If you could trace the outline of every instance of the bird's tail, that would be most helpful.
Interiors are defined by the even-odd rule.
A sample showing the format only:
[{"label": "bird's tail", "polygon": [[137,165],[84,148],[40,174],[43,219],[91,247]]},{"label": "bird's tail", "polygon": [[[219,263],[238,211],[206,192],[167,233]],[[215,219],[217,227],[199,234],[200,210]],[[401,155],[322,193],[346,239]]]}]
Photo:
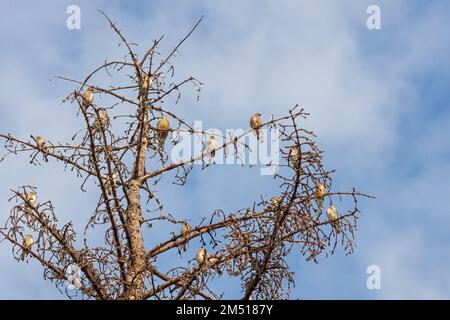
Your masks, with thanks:
[{"label": "bird's tail", "polygon": [[162,151],[163,150],[166,138],[167,138],[168,132],[164,131],[162,132],[158,132],[158,141],[159,147]]},{"label": "bird's tail", "polygon": [[20,258],[21,261],[24,261],[26,256],[27,256],[27,250],[22,250],[22,252]]},{"label": "bird's tail", "polygon": [[44,147],[40,148],[41,152],[42,152],[43,156],[45,162],[48,162],[48,155],[47,157],[48,148],[46,146],[42,146]]},{"label": "bird's tail", "polygon": [[217,265],[215,268],[215,269],[219,275],[223,275],[223,273]]},{"label": "bird's tail", "polygon": [[206,265],[206,263],[204,263],[201,268],[201,269],[203,276],[206,276],[207,274],[208,269]]},{"label": "bird's tail", "polygon": [[158,144],[157,151],[160,156],[162,160],[162,164],[165,165],[166,159],[165,161],[164,153],[163,155],[165,141],[167,137],[167,132],[158,132],[157,136]]},{"label": "bird's tail", "polygon": [[323,197],[319,197],[317,200],[319,210],[322,211],[323,207],[323,201],[324,201]]},{"label": "bird's tail", "polygon": [[341,228],[339,222],[333,222],[333,228],[335,229],[336,233],[336,234],[340,234],[341,232]]}]

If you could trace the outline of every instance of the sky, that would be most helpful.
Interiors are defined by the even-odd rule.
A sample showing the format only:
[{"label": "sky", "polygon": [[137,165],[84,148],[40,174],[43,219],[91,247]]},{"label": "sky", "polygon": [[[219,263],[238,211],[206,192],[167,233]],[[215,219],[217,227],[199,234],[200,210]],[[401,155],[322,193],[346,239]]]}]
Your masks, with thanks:
[{"label": "sky", "polygon": [[[340,252],[315,264],[296,257],[289,261],[296,283],[290,295],[295,299],[450,299],[450,231],[450,144],[448,140],[450,133],[450,59],[450,3],[446,1],[364,1],[180,1],[49,1],[0,0],[0,71],[0,132],[26,138],[31,134],[42,134],[50,139],[68,140],[80,125],[73,109],[60,102],[74,87],[67,83],[49,79],[56,74],[80,79],[107,58],[124,55],[115,38],[97,9],[101,9],[117,22],[128,38],[144,47],[163,34],[162,52],[168,52],[202,14],[204,19],[192,37],[183,46],[175,60],[177,75],[181,77],[194,76],[204,83],[199,102],[188,91],[173,109],[189,120],[202,120],[206,128],[247,128],[249,115],[257,111],[265,115],[281,115],[298,102],[311,115],[304,125],[318,135],[318,143],[325,152],[326,167],[337,169],[333,185],[342,190],[356,189],[375,196],[375,200],[363,199],[360,203],[361,214],[356,239],[358,245],[354,254],[347,256]],[[174,215],[187,215],[194,221],[218,208],[233,210],[245,207],[260,195],[277,192],[272,177],[259,175],[259,169],[236,166],[217,166],[206,171],[194,170],[185,188],[175,187],[167,180],[160,184],[158,193]],[[86,223],[95,195],[80,192],[78,182],[59,165],[38,167],[30,166],[25,155],[0,163],[0,220],[3,224],[12,205],[10,189],[26,184],[38,185],[40,198],[53,200],[61,221],[73,221],[75,225]],[[18,264],[11,256],[11,247],[3,241],[0,245],[0,299],[65,299],[52,284],[42,279],[42,270],[36,263]],[[369,30],[366,25],[368,5],[377,4],[381,11],[381,29]],[[69,30],[66,26],[68,5],[78,5],[81,10],[81,29]],[[381,288],[369,290],[367,286],[367,267],[377,265],[381,273]],[[224,289],[227,298],[241,298],[240,288],[232,284]]]}]

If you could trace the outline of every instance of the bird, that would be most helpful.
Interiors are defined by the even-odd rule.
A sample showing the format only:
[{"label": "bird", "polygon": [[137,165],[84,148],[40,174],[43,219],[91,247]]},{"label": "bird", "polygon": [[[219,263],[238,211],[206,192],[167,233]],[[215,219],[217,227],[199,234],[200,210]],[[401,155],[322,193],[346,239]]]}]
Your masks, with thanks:
[{"label": "bird", "polygon": [[325,196],[327,192],[325,184],[321,182],[318,182],[316,185],[315,196],[317,199],[319,210],[322,210],[323,206],[324,196]]},{"label": "bird", "polygon": [[34,243],[34,240],[32,236],[28,234],[24,237],[22,245],[24,248],[20,257],[20,258],[23,262],[24,260],[27,255],[29,251],[32,247]]},{"label": "bird", "polygon": [[33,192],[29,192],[25,194],[25,199],[27,203],[26,207],[25,212],[29,214],[32,212],[32,207],[36,204],[37,198],[36,194]]},{"label": "bird", "polygon": [[153,80],[152,77],[147,74],[146,73],[143,77],[142,87],[142,91],[145,92],[147,92],[149,88],[151,88]]},{"label": "bird", "polygon": [[195,256],[197,262],[198,262],[199,265],[202,265],[204,262],[206,254],[206,249],[202,248],[198,249],[198,250],[196,254],[196,258]]},{"label": "bird", "polygon": [[211,163],[214,161],[216,149],[217,147],[215,136],[211,135],[208,140],[207,146],[205,152],[205,153],[208,157],[208,162]]},{"label": "bird", "polygon": [[[278,207],[279,209],[281,202],[282,204],[282,197],[280,196],[275,196],[271,198],[271,202],[272,208],[278,210]],[[277,211],[277,213],[281,214],[283,212],[281,211]]]},{"label": "bird", "polygon": [[257,137],[258,142],[260,140],[260,136],[261,130],[260,128],[262,123],[261,120],[261,115],[260,113],[256,113],[252,115],[250,119],[250,126],[254,131]]},{"label": "bird", "polygon": [[207,262],[208,267],[213,267],[219,275],[221,275],[223,274],[219,267],[217,263],[218,263],[218,259],[216,256],[206,252]]},{"label": "bird", "polygon": [[301,157],[298,146],[293,146],[289,148],[289,158],[288,158],[290,166],[296,170],[299,168],[300,170]]},{"label": "bird", "polygon": [[162,116],[159,120],[157,124],[157,136],[160,150],[161,149],[163,149],[165,141],[167,137],[168,133],[170,129],[170,124],[168,119],[164,116]]},{"label": "bird", "polygon": [[37,136],[35,140],[38,148],[43,154],[44,158],[45,161],[48,162],[48,159],[46,154],[48,151],[48,146],[46,140],[41,136]]},{"label": "bird", "polygon": [[112,195],[113,193],[113,189],[116,185],[117,176],[115,172],[114,172],[109,176],[111,177],[106,177],[107,181],[106,181],[105,185],[107,189],[108,195]]},{"label": "bird", "polygon": [[109,126],[110,122],[109,116],[106,110],[102,109],[101,108],[98,112],[98,114],[95,121],[94,122],[94,129],[99,132]]},{"label": "bird", "polygon": [[[181,230],[181,235],[183,235],[183,236],[187,234],[192,230],[189,224],[185,222],[184,221]],[[188,245],[188,241],[186,240],[181,246],[183,251],[186,252]]]},{"label": "bird", "polygon": [[36,203],[37,197],[36,193],[32,192],[28,192],[27,194],[26,192],[25,199],[29,205],[34,206]]},{"label": "bird", "polygon": [[94,89],[90,87],[89,86],[85,92],[84,91],[82,102],[82,107],[84,111],[93,103],[94,97]]},{"label": "bird", "polygon": [[196,260],[200,267],[200,269],[205,276],[207,269],[207,254],[206,249],[202,248],[199,248],[196,254]]},{"label": "bird", "polygon": [[339,219],[339,216],[336,208],[334,205],[330,205],[326,210],[327,216],[336,232],[338,235],[341,231],[341,228],[339,223],[340,222],[335,220]]},{"label": "bird", "polygon": [[279,196],[275,196],[271,198],[271,203],[273,207],[278,207],[280,204],[282,200],[282,197]]}]

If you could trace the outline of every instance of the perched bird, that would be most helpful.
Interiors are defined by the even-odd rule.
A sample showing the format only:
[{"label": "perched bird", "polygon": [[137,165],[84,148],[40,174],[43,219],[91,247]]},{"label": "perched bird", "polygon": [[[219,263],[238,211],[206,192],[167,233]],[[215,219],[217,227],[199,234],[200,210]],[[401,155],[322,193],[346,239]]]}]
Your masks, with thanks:
[{"label": "perched bird", "polygon": [[29,214],[32,212],[32,207],[36,204],[37,198],[36,194],[33,192],[29,192],[25,194],[25,199],[27,203],[26,205],[25,212]]},{"label": "perched bird", "polygon": [[114,172],[108,177],[106,177],[107,180],[105,184],[107,189],[108,195],[112,195],[113,193],[113,189],[116,185],[117,176],[115,172]]},{"label": "perched bird", "polygon": [[212,267],[216,270],[219,275],[221,275],[223,274],[218,265],[217,266],[218,258],[216,256],[208,253],[206,253],[207,261],[207,263],[208,267]]},{"label": "perched bird", "polygon": [[261,115],[260,113],[256,113],[252,115],[250,119],[250,126],[255,132],[258,142],[260,139],[261,130],[260,128],[262,123],[261,120]]},{"label": "perched bird", "polygon": [[35,205],[37,200],[37,196],[36,193],[32,192],[28,192],[27,194],[26,192],[25,199],[29,205],[33,206]]},{"label": "perched bird", "polygon": [[326,211],[328,219],[331,221],[332,226],[335,230],[338,235],[341,231],[341,228],[339,223],[340,222],[335,220],[339,219],[339,216],[336,207],[333,205],[332,205],[328,207]]},{"label": "perched bird", "polygon": [[43,153],[44,159],[47,163],[48,161],[47,154],[48,150],[48,146],[46,140],[41,136],[37,136],[35,140],[38,148]]},{"label": "perched bird", "polygon": [[196,254],[196,260],[200,267],[200,269],[203,273],[205,275],[207,271],[207,253],[205,249],[203,248],[199,248]]},{"label": "perched bird", "polygon": [[275,196],[271,198],[271,203],[273,207],[277,207],[281,204],[282,198],[281,196]]},{"label": "perched bird", "polygon": [[293,146],[289,148],[289,158],[288,158],[290,166],[295,169],[300,169],[301,171],[300,165],[301,161],[301,157],[300,152],[298,146]]},{"label": "perched bird", "polygon": [[208,163],[212,163],[214,160],[217,147],[215,136],[211,135],[208,140],[207,146],[205,150],[205,153],[208,157]]},{"label": "perched bird", "polygon": [[85,110],[93,103],[94,97],[94,89],[90,87],[84,92],[82,99],[83,97],[82,106],[83,110]]},{"label": "perched bird", "polygon": [[162,116],[159,120],[157,124],[157,136],[159,144],[159,148],[162,149],[163,149],[165,141],[168,135],[168,133],[170,129],[170,124],[168,119],[164,116]]},{"label": "perched bird", "polygon": [[201,265],[205,262],[204,261],[206,256],[206,249],[202,248],[198,249],[198,250],[196,254],[196,260],[200,266]]},{"label": "perched bird", "polygon": [[[273,208],[274,209],[278,209],[280,206],[282,201],[282,197],[280,196],[275,196],[271,198],[271,204]],[[283,211],[278,211],[278,213],[280,213]]]},{"label": "perched bird", "polygon": [[324,196],[325,196],[327,192],[326,187],[324,183],[318,182],[316,185],[315,196],[317,199],[319,210],[322,210],[323,206]]},{"label": "perched bird", "polygon": [[[181,235],[185,235],[189,233],[191,230],[191,229],[190,225],[185,222],[184,221],[181,230]],[[188,245],[188,241],[185,242],[181,245],[183,251],[186,252]]]},{"label": "perched bird", "polygon": [[147,74],[146,73],[143,77],[142,87],[142,91],[145,92],[147,92],[152,85],[153,79]]},{"label": "perched bird", "polygon": [[109,126],[110,122],[109,116],[106,110],[102,109],[100,109],[96,118],[93,126],[95,130],[99,132]]},{"label": "perched bird", "polygon": [[26,235],[23,240],[22,246],[24,247],[24,248],[20,257],[20,258],[23,262],[24,260],[27,255],[29,251],[32,247],[34,243],[34,240],[32,236],[30,235]]}]

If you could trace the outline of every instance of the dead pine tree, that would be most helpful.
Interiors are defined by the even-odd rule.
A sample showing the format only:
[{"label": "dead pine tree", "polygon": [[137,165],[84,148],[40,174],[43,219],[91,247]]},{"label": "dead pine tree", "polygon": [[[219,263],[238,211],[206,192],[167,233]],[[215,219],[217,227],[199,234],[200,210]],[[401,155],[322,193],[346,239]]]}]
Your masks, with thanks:
[{"label": "dead pine tree", "polygon": [[[190,123],[163,105],[164,99],[174,96],[178,103],[181,88],[191,84],[198,92],[203,83],[191,76],[175,84],[172,61],[175,54],[200,23],[202,18],[166,56],[159,52],[161,37],[146,50],[137,54],[137,45],[129,42],[118,26],[102,13],[125,50],[124,59],[106,61],[81,80],[57,77],[72,84],[75,88],[63,101],[77,108],[81,129],[70,142],[49,141],[44,137],[17,138],[10,134],[0,134],[4,151],[0,162],[17,154],[29,154],[32,165],[62,165],[70,175],[75,171],[83,192],[87,183],[95,184],[98,191],[98,202],[92,213],[87,213],[83,237],[79,236],[71,222],[60,223],[57,211],[51,201],[40,198],[37,187],[26,185],[12,191],[13,208],[0,231],[1,241],[11,243],[14,258],[20,262],[33,262],[42,265],[44,279],[54,282],[57,288],[71,297],[67,284],[74,284],[83,299],[220,299],[224,293],[211,290],[210,281],[226,281],[230,276],[241,279],[241,299],[275,299],[288,298],[294,279],[286,258],[295,252],[304,256],[306,260],[317,261],[319,256],[333,254],[338,246],[348,254],[354,251],[354,233],[358,216],[358,198],[369,197],[355,190],[340,192],[332,189],[332,170],[327,172],[322,163],[323,154],[314,141],[314,133],[300,127],[300,121],[309,115],[302,108],[295,106],[282,116],[265,121],[253,122],[241,136],[220,136],[224,144],[217,145],[212,134],[196,130]],[[282,158],[275,176],[273,197],[249,200],[249,206],[234,212],[218,209],[195,225],[189,225],[189,218],[166,214],[156,192],[161,178],[171,172],[176,184],[183,186],[197,161],[215,165],[210,159],[220,152],[229,152],[228,156],[243,157],[248,148],[244,137],[266,128],[279,129],[280,151]],[[168,155],[176,134],[182,132],[206,138],[205,151],[186,160],[171,163]],[[180,232],[169,234],[163,242],[152,241],[151,230],[164,224],[174,226]],[[168,269],[159,265],[158,258],[174,251],[185,257]],[[101,72],[118,81],[115,85],[104,85],[92,82]],[[94,247],[88,240],[93,229],[105,234]],[[198,253],[186,258],[188,245]],[[74,265],[79,269],[79,279],[74,279]]]}]

